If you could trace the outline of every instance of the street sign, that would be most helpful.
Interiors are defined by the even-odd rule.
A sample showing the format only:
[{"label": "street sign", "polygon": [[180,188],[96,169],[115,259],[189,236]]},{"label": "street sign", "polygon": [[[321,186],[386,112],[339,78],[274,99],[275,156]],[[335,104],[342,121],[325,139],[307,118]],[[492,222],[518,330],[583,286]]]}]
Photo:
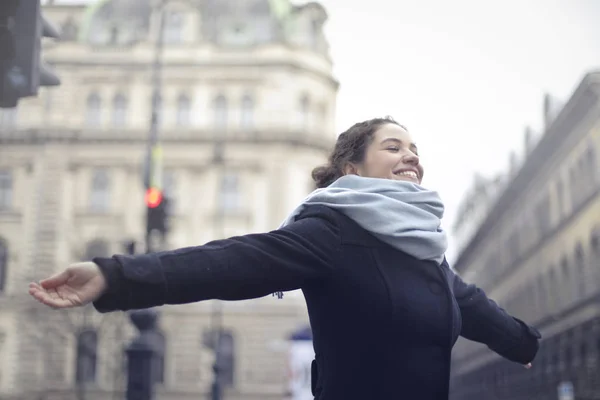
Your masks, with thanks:
[{"label": "street sign", "polygon": [[571,381],[566,381],[560,383],[557,388],[558,394],[558,399],[561,400],[575,400],[574,391],[574,387]]}]

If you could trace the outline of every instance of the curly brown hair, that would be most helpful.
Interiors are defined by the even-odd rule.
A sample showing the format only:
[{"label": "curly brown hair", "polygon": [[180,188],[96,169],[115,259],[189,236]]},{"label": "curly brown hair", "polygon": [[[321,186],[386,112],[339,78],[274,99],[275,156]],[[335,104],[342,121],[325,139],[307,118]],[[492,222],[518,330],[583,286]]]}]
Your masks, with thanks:
[{"label": "curly brown hair", "polygon": [[368,147],[371,143],[375,133],[382,125],[389,124],[395,124],[405,129],[405,127],[397,122],[390,115],[383,118],[376,118],[357,123],[352,126],[346,131],[339,135],[333,150],[328,159],[328,164],[314,168],[312,172],[312,177],[317,188],[323,188],[328,186],[336,180],[344,175],[344,168],[349,163],[361,163],[364,159]]}]

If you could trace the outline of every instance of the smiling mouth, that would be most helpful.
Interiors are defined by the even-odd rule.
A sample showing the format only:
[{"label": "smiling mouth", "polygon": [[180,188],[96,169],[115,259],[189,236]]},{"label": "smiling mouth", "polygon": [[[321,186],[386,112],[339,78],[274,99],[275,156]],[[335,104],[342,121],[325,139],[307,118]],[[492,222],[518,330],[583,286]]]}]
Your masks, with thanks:
[{"label": "smiling mouth", "polygon": [[419,180],[417,173],[413,171],[402,171],[394,173],[397,176],[403,177],[407,177],[417,181]]}]

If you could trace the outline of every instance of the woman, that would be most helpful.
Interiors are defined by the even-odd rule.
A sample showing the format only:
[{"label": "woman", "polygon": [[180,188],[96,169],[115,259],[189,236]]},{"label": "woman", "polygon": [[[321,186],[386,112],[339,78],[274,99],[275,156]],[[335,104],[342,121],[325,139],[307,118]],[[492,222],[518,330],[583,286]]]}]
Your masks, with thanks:
[{"label": "woman", "polygon": [[68,308],[92,302],[99,312],[145,308],[167,304],[181,304],[209,299],[236,300],[256,298],[275,292],[302,289],[306,299],[313,331],[316,360],[313,364],[313,392],[318,400],[375,400],[408,399],[448,399],[451,350],[459,335],[484,344],[505,358],[529,367],[538,349],[539,332],[503,311],[478,288],[463,282],[449,267],[444,256],[447,245],[445,233],[439,228],[444,206],[437,194],[420,186],[423,174],[416,146],[405,128],[389,118],[360,122],[339,136],[328,165],[312,171],[317,188],[290,216],[278,230],[215,241],[201,246],[138,256],[116,256],[73,265],[58,275],[30,285],[29,293],[39,301],[53,308]]}]

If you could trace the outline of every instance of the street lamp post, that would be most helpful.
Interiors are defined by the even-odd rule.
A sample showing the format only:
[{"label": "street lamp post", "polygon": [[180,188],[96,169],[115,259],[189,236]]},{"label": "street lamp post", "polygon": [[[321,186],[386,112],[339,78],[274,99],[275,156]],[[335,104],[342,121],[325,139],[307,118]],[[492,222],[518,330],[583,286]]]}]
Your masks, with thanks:
[{"label": "street lamp post", "polygon": [[[212,348],[214,353],[213,376],[213,382],[211,387],[210,400],[221,400],[223,387],[221,357],[222,326],[223,312],[222,303],[218,300],[214,300],[211,318]],[[221,185],[225,172],[224,151],[225,143],[224,136],[225,132],[215,129],[213,156],[213,164],[217,173],[217,177],[215,187],[215,206],[216,212],[214,226],[215,233],[218,239],[222,239],[225,235],[225,212],[220,202]]]}]

